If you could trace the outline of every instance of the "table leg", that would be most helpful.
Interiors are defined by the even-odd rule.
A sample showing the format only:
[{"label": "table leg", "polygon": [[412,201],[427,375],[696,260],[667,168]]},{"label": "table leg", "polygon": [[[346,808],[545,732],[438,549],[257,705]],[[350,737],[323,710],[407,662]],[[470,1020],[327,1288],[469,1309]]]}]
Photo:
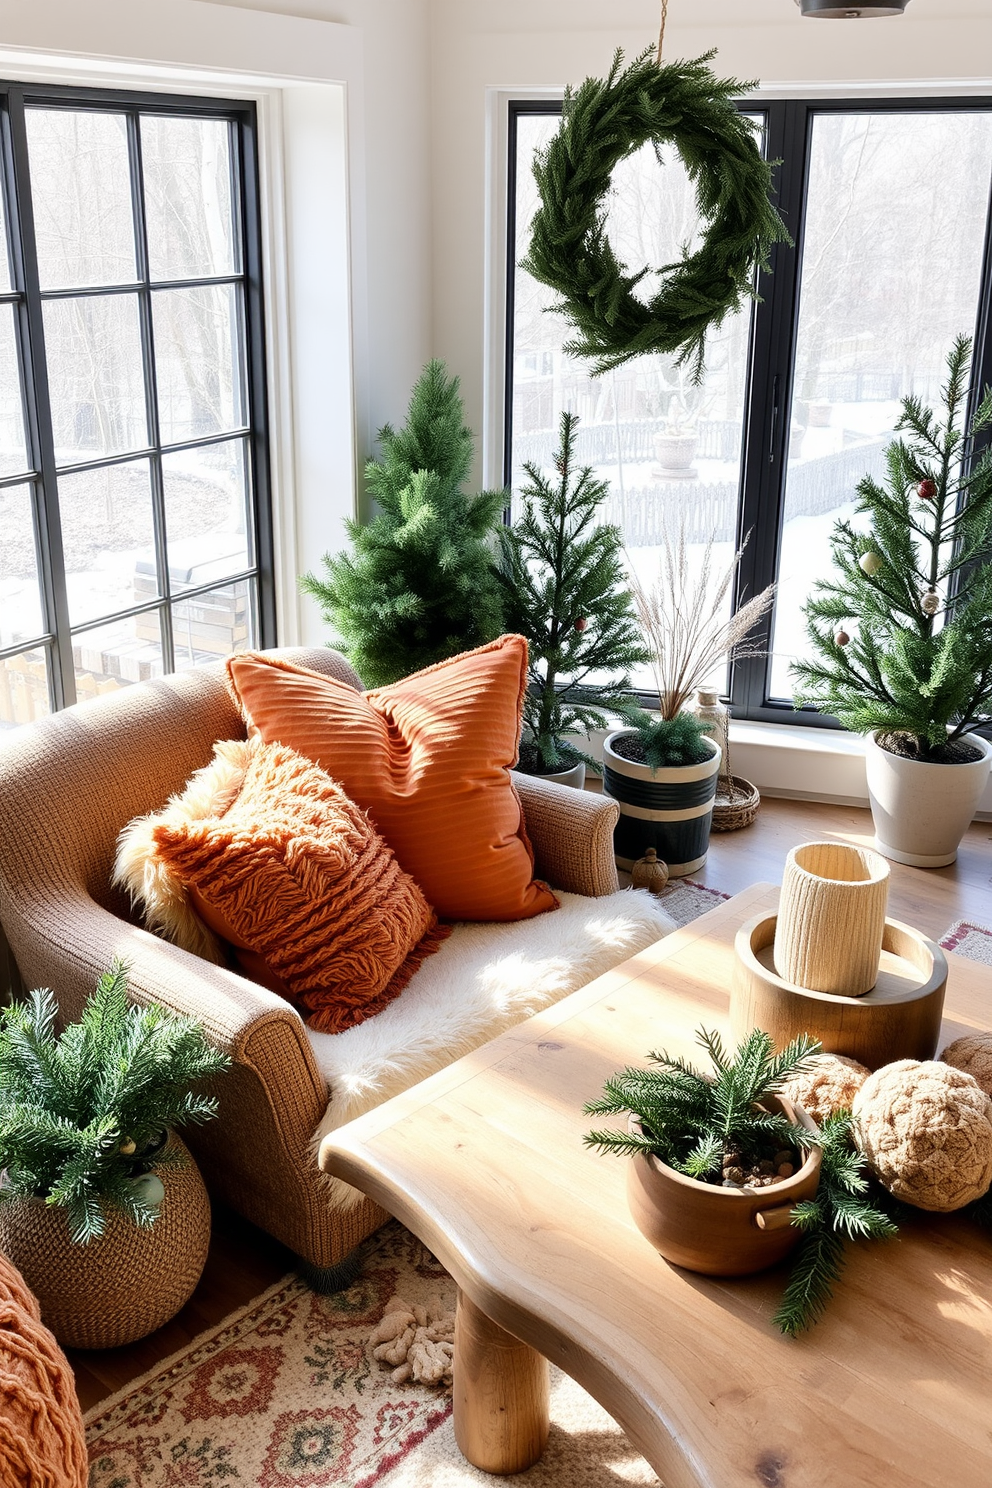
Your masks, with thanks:
[{"label": "table leg", "polygon": [[453,1376],[455,1436],[459,1449],[471,1464],[488,1473],[509,1474],[526,1470],[542,1456],[549,1434],[549,1380],[547,1359],[496,1324],[459,1290],[457,1303]]}]

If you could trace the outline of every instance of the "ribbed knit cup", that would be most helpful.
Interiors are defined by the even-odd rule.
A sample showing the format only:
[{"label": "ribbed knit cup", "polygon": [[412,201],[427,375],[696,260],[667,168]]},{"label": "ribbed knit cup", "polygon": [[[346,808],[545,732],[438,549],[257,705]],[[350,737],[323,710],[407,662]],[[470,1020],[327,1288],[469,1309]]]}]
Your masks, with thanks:
[{"label": "ribbed knit cup", "polygon": [[857,997],[871,990],[877,980],[888,893],[889,866],[883,857],[870,850],[829,842],[813,842],[792,849],[787,857],[774,943],[774,968],[781,978],[807,990]]}]

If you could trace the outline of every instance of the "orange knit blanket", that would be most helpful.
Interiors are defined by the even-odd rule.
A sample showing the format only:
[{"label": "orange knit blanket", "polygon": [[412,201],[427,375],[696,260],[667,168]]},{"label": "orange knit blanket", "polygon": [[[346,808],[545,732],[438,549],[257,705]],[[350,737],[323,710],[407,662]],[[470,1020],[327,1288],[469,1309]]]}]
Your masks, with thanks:
[{"label": "orange knit blanket", "polygon": [[88,1472],[83,1423],[70,1366],[51,1331],[41,1323],[38,1304],[11,1263],[0,1254],[0,1488],[85,1488]]}]

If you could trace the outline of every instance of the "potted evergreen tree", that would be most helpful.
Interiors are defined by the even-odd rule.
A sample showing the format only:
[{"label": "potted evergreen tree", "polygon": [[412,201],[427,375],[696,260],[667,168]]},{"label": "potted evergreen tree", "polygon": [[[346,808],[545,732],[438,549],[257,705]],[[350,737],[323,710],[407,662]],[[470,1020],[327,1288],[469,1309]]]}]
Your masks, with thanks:
[{"label": "potted evergreen tree", "polygon": [[992,765],[992,746],[974,731],[992,715],[992,459],[987,448],[968,468],[972,442],[992,429],[992,390],[987,390],[968,428],[964,428],[971,343],[961,335],[950,352],[941,419],[914,397],[904,399],[897,429],[907,434],[887,446],[885,486],[866,476],[858,485],[857,513],[869,517],[868,526],[838,521],[831,536],[835,578],[817,585],[805,608],[814,659],[793,663],[798,703],[817,703],[866,738],[866,768],[878,850],[890,858],[924,868],[953,863],[960,839],[973,817]]},{"label": "potted evergreen tree", "polygon": [[622,539],[618,528],[597,522],[598,511],[608,492],[608,482],[596,479],[590,466],[576,466],[575,450],[578,416],[566,411],[561,416],[559,447],[554,457],[557,477],[549,479],[533,462],[523,466],[531,482],[521,492],[522,511],[516,522],[500,531],[502,565],[500,575],[507,628],[527,638],[530,687],[524,701],[519,770],[582,787],[586,765],[599,766],[567,736],[606,726],[603,710],[614,710],[631,696],[630,668],[649,660],[639,634],[622,563]]},{"label": "potted evergreen tree", "polygon": [[834,1112],[819,1129],[806,1112],[779,1093],[787,1079],[805,1068],[821,1046],[804,1034],[776,1054],[769,1034],[754,1029],[731,1056],[716,1033],[700,1028],[696,1039],[710,1057],[713,1073],[703,1074],[684,1059],[662,1053],[649,1055],[653,1069],[626,1068],[607,1081],[603,1098],[585,1105],[587,1115],[628,1115],[628,1131],[595,1130],[583,1138],[588,1146],[634,1159],[628,1169],[628,1201],[637,1227],[665,1258],[687,1269],[711,1275],[738,1276],[760,1271],[797,1252],[775,1323],[790,1336],[808,1328],[823,1311],[842,1264],[845,1238],[891,1236],[897,1228],[870,1195],[866,1163],[854,1145],[850,1110]]},{"label": "potted evergreen tree", "polygon": [[609,734],[604,744],[604,792],[616,798],[621,812],[614,834],[617,865],[627,870],[651,847],[667,865],[670,877],[687,876],[705,863],[721,761],[721,748],[707,735],[706,724],[685,710],[699,689],[710,684],[714,670],[721,662],[759,653],[749,640],[755,625],[772,603],[772,585],[728,616],[728,599],[743,549],[737,551],[724,571],[715,571],[715,539],[702,544],[694,561],[683,522],[676,531],[666,529],[660,569],[652,586],[632,579],[634,601],[647,646],[659,696],[659,709],[656,717],[633,703],[616,707],[630,726]]},{"label": "potted evergreen tree", "polygon": [[210,1207],[201,1177],[187,1150],[172,1129],[179,1124],[204,1122],[216,1114],[216,1099],[190,1090],[190,1085],[228,1069],[229,1057],[208,1045],[198,1024],[152,1005],[143,1008],[128,1002],[125,967],[118,961],[100,980],[79,1021],[55,1036],[56,1003],[50,991],[38,989],[0,1013],[0,1248],[16,1265],[39,1300],[44,1321],[67,1347],[117,1347],[160,1327],[184,1304],[202,1273],[209,1241]]},{"label": "potted evergreen tree", "polygon": [[303,575],[300,586],[317,600],[353,666],[368,687],[386,685],[441,660],[495,639],[503,629],[500,590],[493,562],[493,548],[507,499],[506,492],[490,491],[472,496],[463,491],[474,457],[471,431],[465,426],[458,379],[448,377],[443,363],[435,359],[426,366],[412,393],[405,427],[398,432],[388,424],[379,431],[381,457],[365,466],[368,485],[380,509],[368,524],[346,522],[352,550],[324,557],[325,576]]}]

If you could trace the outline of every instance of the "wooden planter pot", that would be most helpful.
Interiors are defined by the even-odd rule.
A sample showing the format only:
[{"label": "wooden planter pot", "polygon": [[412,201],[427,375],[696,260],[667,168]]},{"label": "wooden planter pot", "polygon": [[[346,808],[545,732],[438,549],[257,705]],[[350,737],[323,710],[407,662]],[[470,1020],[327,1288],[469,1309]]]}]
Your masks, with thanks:
[{"label": "wooden planter pot", "polygon": [[[799,1171],[791,1177],[764,1188],[725,1188],[690,1178],[663,1164],[657,1157],[641,1154],[628,1163],[627,1199],[636,1227],[665,1259],[688,1270],[714,1276],[741,1276],[761,1271],[781,1261],[801,1240],[801,1232],[790,1223],[792,1209],[799,1200],[812,1198],[818,1189],[821,1161],[820,1149],[811,1146]],[[811,1132],[817,1129],[806,1111],[783,1098],[769,1098],[764,1104],[785,1114]],[[631,1119],[631,1130],[640,1131],[638,1124]]]},{"label": "wooden planter pot", "polygon": [[910,927],[890,919],[885,921],[879,970],[873,989],[860,997],[817,992],[790,983],[776,973],[773,957],[777,915],[761,914],[742,926],[735,939],[736,965],[731,993],[731,1029],[734,1042],[739,1043],[756,1027],[768,1032],[779,1051],[803,1032],[819,1040],[824,1051],[853,1058],[873,1070],[898,1059],[931,1060],[938,1044],[948,964],[940,947]]},{"label": "wooden planter pot", "polygon": [[144,1229],[116,1210],[108,1214],[104,1235],[82,1246],[71,1241],[66,1212],[37,1198],[13,1200],[0,1205],[0,1249],[15,1265],[40,1303],[42,1319],[64,1347],[98,1349],[118,1347],[141,1338],[162,1326],[185,1304],[202,1274],[210,1238],[210,1204],[200,1173],[181,1140],[173,1134],[169,1144],[185,1153],[186,1164],[156,1170],[166,1190],[155,1225]]},{"label": "wooden planter pot", "polygon": [[705,736],[702,742],[711,752],[711,758],[698,765],[655,769],[623,758],[613,748],[614,741],[631,730],[618,730],[607,737],[604,744],[603,793],[617,800],[621,814],[614,832],[615,856],[618,867],[628,870],[651,847],[667,865],[670,878],[681,877],[699,870],[706,859],[721,756],[719,746]]}]

